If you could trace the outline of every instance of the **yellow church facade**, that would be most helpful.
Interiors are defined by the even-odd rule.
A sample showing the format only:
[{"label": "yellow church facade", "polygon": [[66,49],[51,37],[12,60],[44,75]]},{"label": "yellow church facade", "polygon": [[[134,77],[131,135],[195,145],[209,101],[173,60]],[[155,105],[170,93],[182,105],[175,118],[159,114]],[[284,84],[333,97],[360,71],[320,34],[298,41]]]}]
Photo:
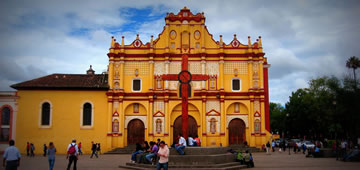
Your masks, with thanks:
[{"label": "yellow church facade", "polygon": [[109,62],[107,73],[97,74],[90,68],[86,74],[54,74],[13,85],[11,86],[18,90],[18,113],[16,127],[16,144],[22,152],[25,152],[26,142],[34,143],[39,154],[44,143],[54,142],[60,153],[64,153],[67,145],[74,138],[81,143],[85,153],[90,153],[90,141],[100,143],[103,152],[145,141],[154,141],[159,138],[169,144],[176,142],[176,137],[181,131],[182,100],[180,96],[179,81],[163,79],[163,75],[176,74],[181,72],[182,64],[185,54],[188,59],[188,71],[194,75],[207,75],[208,79],[201,81],[190,81],[188,105],[188,133],[192,136],[199,136],[202,146],[226,146],[246,143],[254,147],[260,147],[270,139],[269,105],[268,86],[268,65],[262,49],[261,36],[252,44],[250,36],[247,43],[243,44],[238,41],[235,34],[232,41],[227,44],[219,36],[219,41],[215,41],[213,36],[209,33],[205,25],[205,18],[203,13],[193,14],[188,8],[182,8],[178,14],[169,13],[165,18],[165,25],[163,30],[155,40],[152,36],[150,42],[143,43],[139,35],[131,44],[125,45],[123,36],[119,42],[112,38],[109,51],[107,55]]}]

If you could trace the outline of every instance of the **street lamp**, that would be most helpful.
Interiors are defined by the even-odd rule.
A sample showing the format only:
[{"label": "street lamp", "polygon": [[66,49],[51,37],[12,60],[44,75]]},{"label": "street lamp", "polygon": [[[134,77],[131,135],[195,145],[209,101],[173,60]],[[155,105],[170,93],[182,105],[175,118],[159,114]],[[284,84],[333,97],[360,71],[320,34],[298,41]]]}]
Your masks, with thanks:
[{"label": "street lamp", "polygon": [[[289,113],[287,113],[286,116],[286,123],[288,121]],[[290,143],[288,143],[288,144],[289,156],[290,154]],[[288,132],[290,131],[287,131],[287,135],[288,137]],[[287,129],[288,130],[289,130],[288,126]],[[289,125],[289,123],[286,124]],[[286,143],[284,140],[285,144],[286,144]]]}]

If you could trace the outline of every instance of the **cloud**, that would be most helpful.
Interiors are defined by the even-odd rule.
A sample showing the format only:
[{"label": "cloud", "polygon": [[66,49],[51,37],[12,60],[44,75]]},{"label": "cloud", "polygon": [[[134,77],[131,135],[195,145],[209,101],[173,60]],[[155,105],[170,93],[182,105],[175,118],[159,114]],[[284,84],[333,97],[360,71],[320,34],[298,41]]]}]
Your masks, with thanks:
[{"label": "cloud", "polygon": [[148,42],[153,34],[155,39],[165,26],[164,17],[167,12],[177,13],[186,5],[193,13],[205,12],[206,25],[215,40],[219,40],[219,35],[223,35],[224,42],[228,44],[233,38],[233,34],[237,34],[237,38],[244,44],[247,44],[247,36],[251,36],[251,41],[255,42],[258,36],[262,36],[263,47],[271,67],[269,71],[270,100],[285,103],[289,95],[298,88],[306,87],[309,79],[324,75],[334,75],[341,76],[348,71],[345,65],[346,59],[353,55],[360,57],[360,49],[357,42],[360,38],[360,23],[358,19],[360,15],[360,1],[327,1],[323,0],[315,1],[284,1],[280,0],[270,1],[263,0],[245,1],[238,1],[234,0],[224,1],[211,0],[193,1],[160,0],[146,1],[126,1],[110,0],[101,2],[80,0],[76,1],[66,0],[58,1],[35,0],[31,1],[18,1],[2,0],[0,4],[0,70],[0,90],[8,89],[10,84],[38,77],[45,74],[58,73],[85,73],[91,64],[98,74],[107,69],[108,59],[106,55],[110,45],[111,36],[114,35],[120,43],[121,36],[125,35],[125,44],[132,43],[138,32],[143,43]]}]

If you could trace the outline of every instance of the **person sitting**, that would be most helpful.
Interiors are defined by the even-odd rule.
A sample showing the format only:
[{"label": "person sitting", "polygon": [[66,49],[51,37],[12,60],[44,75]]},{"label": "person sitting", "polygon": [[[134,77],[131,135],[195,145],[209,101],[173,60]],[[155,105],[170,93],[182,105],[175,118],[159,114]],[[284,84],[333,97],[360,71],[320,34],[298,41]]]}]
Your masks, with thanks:
[{"label": "person sitting", "polygon": [[188,146],[197,146],[196,140],[193,139],[191,135],[189,135],[188,140]]},{"label": "person sitting", "polygon": [[320,151],[319,147],[315,146],[315,149],[313,153],[313,155],[316,159],[316,157],[320,157]]},{"label": "person sitting", "polygon": [[151,149],[150,153],[145,156],[146,160],[151,163],[153,158],[156,157],[158,151],[158,147],[155,142],[151,141],[150,144],[151,145]]},{"label": "person sitting", "polygon": [[251,162],[251,157],[253,156],[250,155],[248,150],[247,149],[244,155],[244,164],[247,165],[248,168],[250,168]]},{"label": "person sitting", "polygon": [[143,153],[144,151],[143,152],[143,147],[138,143],[136,143],[136,148],[135,152],[132,153],[131,160],[130,159],[131,163],[135,163],[136,159],[136,155],[139,154]]},{"label": "person sitting", "polygon": [[244,157],[242,153],[242,151],[238,150],[237,152],[237,156],[236,160],[238,163],[239,161],[242,166],[244,163]]},{"label": "person sitting", "polygon": [[195,139],[197,146],[201,146],[201,141],[199,137],[197,136],[199,135],[195,135],[194,141]]},{"label": "person sitting", "polygon": [[186,140],[183,138],[181,133],[178,135],[179,141],[178,145],[177,143],[175,147],[178,152],[180,155],[184,155],[185,154],[183,150],[185,149],[186,145]]}]

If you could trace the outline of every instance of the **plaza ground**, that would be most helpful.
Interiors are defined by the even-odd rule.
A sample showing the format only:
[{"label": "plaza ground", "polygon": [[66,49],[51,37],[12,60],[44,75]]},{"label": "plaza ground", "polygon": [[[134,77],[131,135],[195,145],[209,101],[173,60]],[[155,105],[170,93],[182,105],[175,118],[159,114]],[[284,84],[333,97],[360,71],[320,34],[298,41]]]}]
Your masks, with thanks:
[{"label": "plaza ground", "polygon": [[[255,167],[253,170],[267,169],[292,169],[327,170],[331,170],[340,169],[345,170],[360,169],[360,162],[348,162],[336,161],[335,158],[307,158],[301,153],[295,154],[294,155],[292,151],[290,156],[288,153],[283,153],[275,152],[270,155],[266,155],[266,153],[254,153]],[[119,166],[117,165],[124,164],[130,160],[130,155],[100,155],[99,158],[89,158],[90,155],[83,155],[79,157],[78,165],[78,170],[123,170],[117,167]],[[33,158],[23,156],[19,170],[48,170],[48,165],[47,158],[37,155]],[[65,155],[56,155],[56,160],[54,170],[62,170],[66,169],[67,162]]]}]

